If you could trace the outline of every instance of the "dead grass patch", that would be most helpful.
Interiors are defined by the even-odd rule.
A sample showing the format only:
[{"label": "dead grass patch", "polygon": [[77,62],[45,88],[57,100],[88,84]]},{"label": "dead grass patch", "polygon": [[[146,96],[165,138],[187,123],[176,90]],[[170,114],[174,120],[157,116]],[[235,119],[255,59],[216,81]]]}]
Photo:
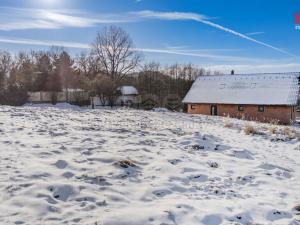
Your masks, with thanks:
[{"label": "dead grass patch", "polygon": [[232,123],[226,122],[224,126],[226,128],[231,128],[235,125]]},{"label": "dead grass patch", "polygon": [[300,204],[299,204],[295,206],[294,209],[300,212]]},{"label": "dead grass patch", "polygon": [[296,131],[296,130],[289,127],[284,128],[281,132],[281,134],[285,136],[290,139],[296,139],[300,140],[300,133]]},{"label": "dead grass patch", "polygon": [[260,134],[262,133],[258,131],[256,127],[255,129],[255,127],[250,125],[246,125],[244,129],[245,134],[248,135]]},{"label": "dead grass patch", "polygon": [[121,167],[123,168],[136,167],[137,167],[135,163],[136,162],[134,162],[131,160],[121,160],[116,163],[116,164]]},{"label": "dead grass patch", "polygon": [[269,132],[272,134],[276,134],[277,132],[277,128],[273,126],[269,127]]}]

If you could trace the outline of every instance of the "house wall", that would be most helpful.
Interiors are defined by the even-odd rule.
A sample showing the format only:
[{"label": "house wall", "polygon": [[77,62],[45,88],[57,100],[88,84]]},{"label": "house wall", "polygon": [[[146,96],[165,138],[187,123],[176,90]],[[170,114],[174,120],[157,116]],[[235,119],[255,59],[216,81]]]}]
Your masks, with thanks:
[{"label": "house wall", "polygon": [[140,100],[139,96],[135,95],[122,95],[124,96],[119,96],[116,102],[117,105],[130,106],[137,104],[141,103],[140,102]]},{"label": "house wall", "polygon": [[[227,116],[242,119],[259,121],[264,122],[272,122],[277,121],[282,124],[289,124],[293,121],[295,121],[295,107],[291,106],[264,106],[264,112],[258,112],[258,105],[243,105],[244,111],[242,112],[238,111],[238,105],[214,104],[217,106],[217,116]],[[211,104],[188,104],[188,114],[198,114],[211,115]]]}]

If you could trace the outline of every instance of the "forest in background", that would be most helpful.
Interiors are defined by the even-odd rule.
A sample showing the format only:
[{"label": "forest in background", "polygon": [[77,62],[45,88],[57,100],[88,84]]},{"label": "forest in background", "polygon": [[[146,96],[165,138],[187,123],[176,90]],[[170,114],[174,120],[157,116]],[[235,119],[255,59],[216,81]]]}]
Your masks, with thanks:
[{"label": "forest in background", "polygon": [[27,93],[44,91],[53,93],[70,89],[81,89],[89,92],[91,97],[98,96],[106,99],[113,106],[116,98],[117,88],[123,85],[132,85],[136,87],[142,96],[149,95],[156,96],[159,105],[162,105],[165,98],[169,95],[175,95],[182,99],[186,94],[195,79],[199,76],[203,75],[220,74],[216,71],[212,72],[191,64],[181,64],[161,65],[155,62],[146,63],[141,52],[134,50],[134,44],[128,33],[121,28],[112,26],[105,28],[97,34],[95,41],[91,45],[91,50],[74,56],[70,54],[62,47],[52,47],[47,51],[40,51],[20,52],[17,54],[13,54],[3,51],[0,52],[0,104],[13,105],[23,105],[27,100]]}]

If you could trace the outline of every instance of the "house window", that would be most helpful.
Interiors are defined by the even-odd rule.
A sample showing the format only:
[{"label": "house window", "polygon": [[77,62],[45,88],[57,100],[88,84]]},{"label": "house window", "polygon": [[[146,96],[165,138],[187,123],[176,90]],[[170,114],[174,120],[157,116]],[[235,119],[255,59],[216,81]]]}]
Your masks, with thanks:
[{"label": "house window", "polygon": [[196,105],[191,105],[191,110],[195,110],[196,109]]},{"label": "house window", "polygon": [[244,110],[244,106],[240,105],[238,107],[238,111],[243,112]]},{"label": "house window", "polygon": [[258,106],[258,112],[264,112],[265,111],[265,107],[263,106]]}]

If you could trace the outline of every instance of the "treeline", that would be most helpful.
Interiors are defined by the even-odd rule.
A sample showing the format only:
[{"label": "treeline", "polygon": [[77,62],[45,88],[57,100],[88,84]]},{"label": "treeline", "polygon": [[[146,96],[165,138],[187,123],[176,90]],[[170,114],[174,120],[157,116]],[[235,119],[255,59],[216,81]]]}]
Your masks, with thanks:
[{"label": "treeline", "polygon": [[15,105],[21,105],[25,103],[27,99],[27,92],[36,92],[40,91],[53,92],[53,93],[61,91],[68,88],[81,88],[84,83],[84,79],[76,70],[73,58],[65,51],[61,48],[53,48],[48,51],[41,51],[21,52],[14,56],[7,52],[0,52],[0,104]]},{"label": "treeline", "polygon": [[132,41],[127,32],[117,27],[108,27],[99,32],[92,46],[91,50],[75,56],[70,55],[64,48],[53,47],[48,51],[39,51],[21,52],[17,55],[13,55],[7,52],[0,52],[0,104],[17,105],[23,105],[27,98],[27,92],[37,92],[42,91],[54,93],[69,89],[80,89],[88,91],[91,96],[98,96],[113,106],[116,99],[117,88],[123,85],[132,85],[136,87],[142,95],[156,95],[161,105],[168,94],[176,94],[182,99],[189,89],[193,81],[199,76],[212,73],[210,71],[206,71],[191,64],[183,65],[177,64],[169,66],[162,66],[156,62],[148,63],[143,65],[141,53],[134,50],[134,46]]}]

